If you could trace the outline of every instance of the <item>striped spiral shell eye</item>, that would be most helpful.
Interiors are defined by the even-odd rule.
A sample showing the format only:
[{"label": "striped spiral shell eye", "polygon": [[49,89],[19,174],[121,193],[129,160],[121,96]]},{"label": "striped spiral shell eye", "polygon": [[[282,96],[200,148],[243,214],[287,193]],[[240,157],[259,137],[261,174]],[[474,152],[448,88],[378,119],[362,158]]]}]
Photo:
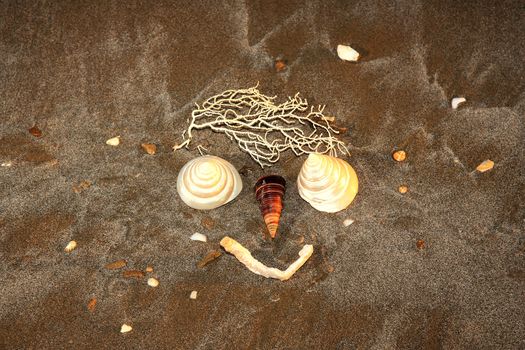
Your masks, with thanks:
[{"label": "striped spiral shell eye", "polygon": [[242,181],[238,172],[232,164],[221,158],[214,156],[203,156],[194,159],[185,164],[179,173],[177,181],[177,191],[184,202],[189,206],[195,209],[214,209],[231,201],[242,191]]},{"label": "striped spiral shell eye", "polygon": [[297,180],[299,195],[316,209],[320,211],[333,213],[344,209],[349,206],[357,194],[358,188],[358,178],[353,168],[345,161],[338,158],[320,154],[312,153],[308,157],[302,167]]}]

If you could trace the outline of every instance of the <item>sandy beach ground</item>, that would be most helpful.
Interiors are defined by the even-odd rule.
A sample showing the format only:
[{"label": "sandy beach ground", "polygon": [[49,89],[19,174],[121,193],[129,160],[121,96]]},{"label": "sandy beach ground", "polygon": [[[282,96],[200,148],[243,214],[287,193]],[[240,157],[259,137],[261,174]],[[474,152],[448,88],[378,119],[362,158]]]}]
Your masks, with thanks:
[{"label": "sandy beach ground", "polygon": [[[0,277],[0,349],[525,349],[525,11],[522,1],[480,1],[232,1],[218,2],[204,1],[0,1]],[[320,213],[299,197],[295,179],[305,159],[286,152],[274,167],[263,170],[224,135],[199,130],[189,150],[171,151],[180,141],[194,104],[223,91],[257,85],[261,92],[282,101],[298,92],[312,103],[326,105],[326,110],[346,132],[341,137],[352,154],[344,158],[355,168],[360,180],[359,193],[350,207],[336,214]],[[198,155],[197,144],[230,161],[241,173],[244,189],[235,201],[212,211],[197,211],[183,204],[176,191],[177,173],[186,162]],[[285,269],[305,243],[314,244],[314,256],[287,282],[268,280],[249,272],[232,255],[224,254],[202,269],[195,266],[226,234],[236,239],[267,265]],[[270,172],[284,176],[288,183],[279,235],[269,241],[252,189],[257,178]],[[353,45],[363,56],[356,64],[339,60],[335,49],[338,44]],[[474,169],[486,158],[495,161],[494,169],[480,174]],[[148,265],[154,269],[140,278],[127,278],[122,271],[145,270]],[[392,160],[391,152],[404,148],[408,160],[399,163]],[[108,270],[104,265],[123,258],[128,262],[122,269]],[[156,155],[147,155],[140,146],[145,142],[157,144]],[[450,107],[451,98],[461,96],[468,100],[455,111]],[[207,235],[208,243],[190,241],[189,236],[197,231]],[[107,146],[104,141],[120,134],[120,146]],[[284,70],[277,72],[273,64],[278,58],[287,62]],[[78,247],[67,255],[63,248],[73,239]],[[151,289],[145,280],[155,276],[161,285]],[[133,326],[131,333],[119,333],[123,323]],[[397,191],[401,184],[410,188],[405,195]],[[350,217],[355,222],[346,228],[342,222]],[[188,297],[194,289],[199,295],[194,301]]]}]

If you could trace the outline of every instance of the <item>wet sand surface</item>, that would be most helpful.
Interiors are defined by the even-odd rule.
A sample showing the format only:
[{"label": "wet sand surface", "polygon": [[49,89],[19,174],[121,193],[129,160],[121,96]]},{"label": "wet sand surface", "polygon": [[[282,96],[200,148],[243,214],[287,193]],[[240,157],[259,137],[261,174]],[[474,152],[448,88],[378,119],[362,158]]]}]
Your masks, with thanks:
[{"label": "wet sand surface", "polygon": [[[525,10],[521,2],[399,1],[389,5],[383,1],[229,1],[211,6],[209,1],[168,2],[58,1],[1,1],[0,6],[0,164],[0,284],[0,349],[525,349],[525,109]],[[305,158],[286,153],[272,169],[262,169],[224,135],[199,130],[189,150],[171,151],[172,146],[179,143],[194,104],[222,91],[257,85],[263,94],[274,95],[281,101],[298,92],[314,104],[326,104],[326,110],[346,132],[341,137],[349,146],[351,156],[346,158],[360,177],[360,190],[350,208],[335,214],[319,213],[299,197],[295,180]],[[197,144],[230,161],[241,173],[244,189],[235,201],[212,211],[197,211],[186,206],[176,193],[176,178],[181,166],[198,155]],[[287,282],[267,280],[246,270],[233,256],[224,254],[202,269],[195,266],[226,234],[236,239],[267,265],[283,268],[295,259],[303,243],[314,244],[313,257]],[[277,239],[269,241],[252,189],[257,178],[270,172],[283,175],[288,183],[285,206]],[[350,44],[364,54],[358,63],[343,62],[334,51],[338,44]],[[154,270],[143,277],[125,278],[123,270],[144,270],[149,264]],[[477,173],[475,167],[488,158],[496,162],[492,171]],[[405,149],[407,161],[398,164],[390,156],[395,149]],[[157,154],[148,156],[140,147],[144,141],[157,144]],[[104,265],[125,258],[128,266],[110,271]],[[452,111],[450,99],[464,95],[468,101]],[[189,241],[194,231],[208,235],[208,243]],[[107,146],[104,141],[119,134],[122,140],[118,147]],[[157,277],[161,284],[155,289],[145,284],[148,277]],[[287,68],[276,73],[274,60],[285,59]],[[71,239],[79,244],[69,255],[63,249]],[[123,322],[134,327],[130,333],[120,334]],[[36,137],[27,130],[36,125],[43,135]],[[397,192],[400,185],[409,186],[406,195]],[[188,298],[193,289],[199,292],[196,301]],[[342,225],[347,217],[356,221],[349,227]]]}]

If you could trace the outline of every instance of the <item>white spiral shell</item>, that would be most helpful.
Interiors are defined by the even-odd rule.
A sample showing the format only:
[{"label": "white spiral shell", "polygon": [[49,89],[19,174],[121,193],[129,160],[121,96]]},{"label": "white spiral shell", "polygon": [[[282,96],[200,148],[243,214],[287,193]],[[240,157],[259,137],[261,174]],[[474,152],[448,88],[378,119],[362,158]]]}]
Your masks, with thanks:
[{"label": "white spiral shell", "polygon": [[189,206],[195,209],[214,209],[231,201],[242,191],[242,181],[238,172],[232,164],[221,158],[214,156],[203,156],[194,159],[185,164],[180,171],[177,180],[177,191],[184,202]]},{"label": "white spiral shell", "polygon": [[357,194],[358,188],[358,180],[357,175],[353,168],[345,161],[338,158],[320,154],[312,153],[308,157],[304,163],[298,176],[297,183],[300,196],[309,203],[316,209],[320,211],[333,213],[344,209],[349,206]]}]

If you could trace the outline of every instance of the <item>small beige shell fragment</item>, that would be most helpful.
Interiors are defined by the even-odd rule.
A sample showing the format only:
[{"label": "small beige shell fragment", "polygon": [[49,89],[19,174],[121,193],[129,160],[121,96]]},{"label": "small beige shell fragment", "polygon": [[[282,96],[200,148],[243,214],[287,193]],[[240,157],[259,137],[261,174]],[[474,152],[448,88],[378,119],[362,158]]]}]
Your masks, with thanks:
[{"label": "small beige shell fragment", "polygon": [[191,240],[196,241],[207,242],[207,238],[204,234],[198,233],[194,233],[190,238]]},{"label": "small beige shell fragment", "polygon": [[354,223],[354,220],[349,218],[347,220],[346,218],[343,222],[343,224],[346,228],[347,227]]},{"label": "small beige shell fragment", "polygon": [[116,137],[111,138],[106,141],[106,144],[112,146],[118,146],[120,143],[120,136],[116,136]]},{"label": "small beige shell fragment", "polygon": [[337,53],[340,59],[347,61],[352,61],[354,62],[358,60],[360,55],[359,54],[356,50],[349,46],[343,45],[338,45],[337,48]]},{"label": "small beige shell fragment", "polygon": [[152,277],[147,280],[147,284],[151,287],[156,288],[154,287],[158,287],[159,283],[159,281],[155,278]]},{"label": "small beige shell fragment", "polygon": [[476,170],[482,173],[492,169],[493,168],[495,163],[491,160],[486,160],[477,166]]},{"label": "small beige shell fragment", "polygon": [[11,167],[13,163],[10,161],[5,162],[1,163],[1,166],[4,167]]},{"label": "small beige shell fragment", "polygon": [[467,102],[465,101],[467,100],[463,97],[456,97],[451,99],[451,105],[452,109],[457,109],[461,103]]},{"label": "small beige shell fragment", "polygon": [[190,299],[194,300],[197,299],[197,291],[192,291],[190,294]]},{"label": "small beige shell fragment", "polygon": [[130,325],[124,324],[121,327],[120,332],[123,333],[127,333],[131,331],[132,329],[132,327]]},{"label": "small beige shell fragment", "polygon": [[69,242],[64,249],[65,252],[68,253],[73,251],[77,246],[77,242],[73,240]]}]

